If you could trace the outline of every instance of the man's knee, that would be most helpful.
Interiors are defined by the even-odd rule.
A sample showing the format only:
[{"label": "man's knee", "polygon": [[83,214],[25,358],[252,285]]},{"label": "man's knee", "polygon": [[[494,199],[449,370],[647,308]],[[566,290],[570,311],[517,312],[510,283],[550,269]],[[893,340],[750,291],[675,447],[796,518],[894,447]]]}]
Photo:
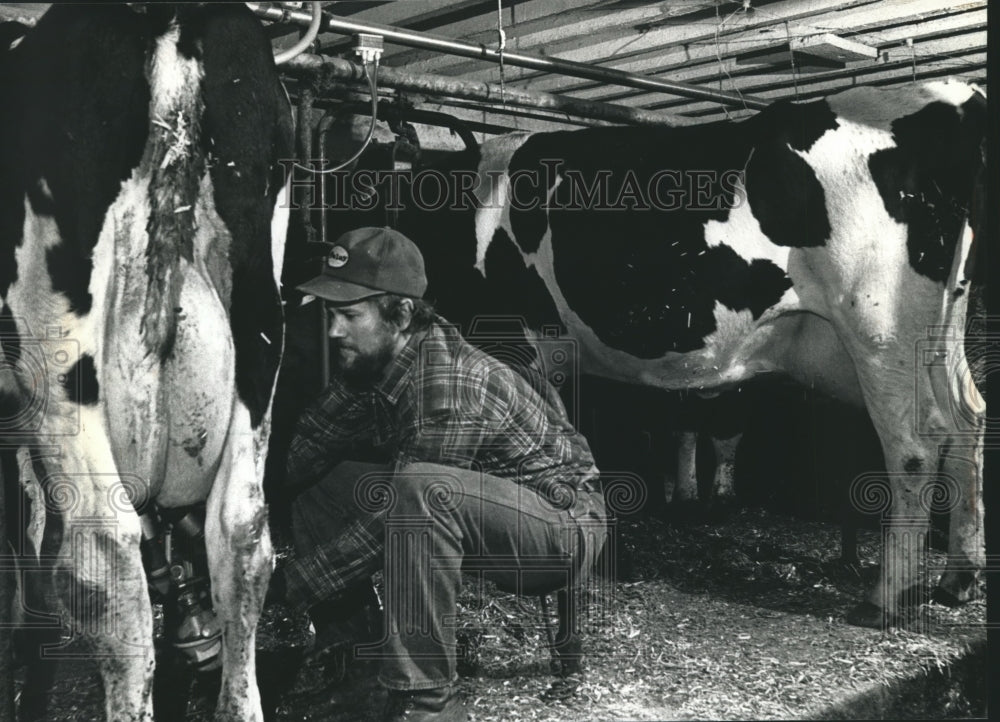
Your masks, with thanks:
[{"label": "man's knee", "polygon": [[458,471],[445,466],[420,462],[406,465],[397,471],[393,483],[395,494],[394,512],[398,514],[431,514],[455,510],[463,497],[463,487]]},{"label": "man's knee", "polygon": [[351,502],[350,498],[335,497],[330,488],[317,484],[302,491],[291,502],[290,509],[292,537],[297,552],[306,553],[315,546],[324,542],[343,524],[343,520]]}]

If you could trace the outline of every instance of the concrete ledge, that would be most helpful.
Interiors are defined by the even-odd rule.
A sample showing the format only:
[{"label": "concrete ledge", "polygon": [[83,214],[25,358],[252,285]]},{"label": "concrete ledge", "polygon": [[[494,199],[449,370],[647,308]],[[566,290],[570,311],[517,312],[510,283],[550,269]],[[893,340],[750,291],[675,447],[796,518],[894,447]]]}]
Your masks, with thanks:
[{"label": "concrete ledge", "polygon": [[906,678],[879,685],[831,705],[818,713],[815,719],[928,719],[987,718],[987,643],[983,638],[971,644],[967,652],[943,666]]}]

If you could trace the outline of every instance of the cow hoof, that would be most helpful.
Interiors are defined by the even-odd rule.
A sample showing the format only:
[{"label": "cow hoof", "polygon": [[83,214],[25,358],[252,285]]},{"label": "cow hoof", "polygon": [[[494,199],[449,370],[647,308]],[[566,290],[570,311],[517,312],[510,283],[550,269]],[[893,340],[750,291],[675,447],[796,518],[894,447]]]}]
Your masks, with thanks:
[{"label": "cow hoof", "polygon": [[966,602],[958,598],[958,596],[940,587],[938,587],[933,590],[931,598],[933,602],[947,607],[954,608],[962,605]]},{"label": "cow hoof", "polygon": [[847,622],[852,625],[869,628],[882,629],[896,625],[898,622],[896,615],[892,614],[870,602],[864,601],[855,606],[846,616]]},{"label": "cow hoof", "polygon": [[971,601],[977,597],[976,590],[974,586],[969,589],[962,590],[957,594],[949,590],[939,586],[933,590],[931,598],[933,602],[952,608],[959,607]]},{"label": "cow hoof", "polygon": [[547,703],[564,702],[575,696],[582,682],[582,675],[572,675],[557,679],[541,695],[542,700]]},{"label": "cow hoof", "polygon": [[933,601],[949,607],[957,607],[977,598],[978,592],[975,575],[969,572],[950,573],[946,572],[942,577],[938,586],[933,590],[932,597]]}]

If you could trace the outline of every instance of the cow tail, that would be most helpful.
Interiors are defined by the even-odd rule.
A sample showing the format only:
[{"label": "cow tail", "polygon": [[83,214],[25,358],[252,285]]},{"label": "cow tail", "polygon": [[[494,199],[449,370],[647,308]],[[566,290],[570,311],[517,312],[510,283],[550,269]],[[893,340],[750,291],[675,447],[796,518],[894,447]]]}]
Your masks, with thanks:
[{"label": "cow tail", "polygon": [[179,31],[176,25],[171,25],[165,34],[158,38],[148,69],[152,101],[150,107],[150,131],[142,166],[148,169],[150,213],[148,222],[147,269],[148,284],[141,331],[147,351],[165,359],[171,355],[176,336],[180,294],[183,277],[180,267],[181,259],[192,262],[195,218],[200,181],[206,166],[201,140],[203,105],[201,98],[201,69],[197,60],[180,55],[177,42]]}]

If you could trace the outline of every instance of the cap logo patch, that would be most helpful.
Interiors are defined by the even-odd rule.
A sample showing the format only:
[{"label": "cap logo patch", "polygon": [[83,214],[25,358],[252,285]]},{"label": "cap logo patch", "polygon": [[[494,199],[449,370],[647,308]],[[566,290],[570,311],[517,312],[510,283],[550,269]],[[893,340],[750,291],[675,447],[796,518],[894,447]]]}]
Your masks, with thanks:
[{"label": "cap logo patch", "polygon": [[327,259],[327,265],[332,268],[339,268],[345,265],[349,259],[349,255],[347,249],[342,246],[338,245],[332,248]]}]

